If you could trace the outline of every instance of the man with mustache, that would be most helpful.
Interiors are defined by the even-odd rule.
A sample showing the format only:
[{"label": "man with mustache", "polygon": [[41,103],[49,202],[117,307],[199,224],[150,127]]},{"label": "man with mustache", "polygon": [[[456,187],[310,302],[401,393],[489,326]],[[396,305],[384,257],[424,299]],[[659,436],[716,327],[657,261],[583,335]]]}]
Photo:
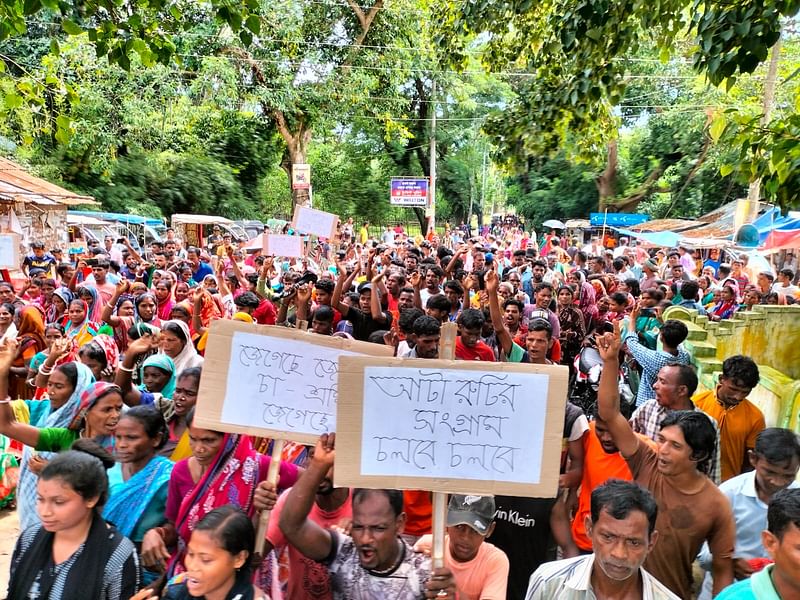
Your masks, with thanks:
[{"label": "man with mustache", "polygon": [[588,555],[546,563],[534,572],[530,580],[526,600],[541,600],[557,598],[563,600],[586,600],[595,598],[673,600],[679,598],[642,567],[658,538],[658,533],[655,529],[658,507],[651,493],[636,484],[619,480],[611,480],[592,492],[591,515],[585,518],[586,531],[592,541],[594,553]]},{"label": "man with mustache", "polygon": [[289,543],[307,558],[327,565],[330,575],[334,600],[371,600],[379,598],[402,600],[421,600],[426,597],[441,600],[455,600],[455,586],[452,574],[448,568],[433,569],[429,558],[413,552],[401,537],[406,518],[403,508],[403,493],[397,490],[375,489],[355,489],[352,495],[352,523],[350,535],[324,528],[308,517],[321,483],[333,467],[335,455],[335,434],[323,434],[318,441],[307,469],[287,495],[278,524]]},{"label": "man with mustache", "polygon": [[[289,494],[284,492],[278,500],[272,513],[268,530],[265,554],[274,548],[282,549],[288,545],[289,572],[287,598],[303,598],[309,600],[331,600],[333,596],[331,590],[330,575],[327,568],[322,564],[306,557],[287,541],[279,526],[280,517]],[[351,488],[338,488],[333,486],[333,466],[331,466],[318,485],[308,517],[313,522],[324,528],[339,527],[352,518]],[[314,458],[313,449],[309,455],[309,462]]]}]

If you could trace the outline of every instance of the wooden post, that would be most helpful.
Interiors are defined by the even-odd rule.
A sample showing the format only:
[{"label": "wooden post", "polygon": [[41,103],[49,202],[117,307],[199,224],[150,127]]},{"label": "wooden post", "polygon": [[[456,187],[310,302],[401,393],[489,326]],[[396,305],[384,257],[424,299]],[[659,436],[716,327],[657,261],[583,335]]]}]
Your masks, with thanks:
[{"label": "wooden post", "polygon": [[[445,529],[447,513],[447,494],[443,492],[433,492],[432,519],[432,560],[434,569],[444,567],[444,557]],[[454,323],[447,323],[442,326],[439,353],[439,359],[455,360],[455,345],[458,326]]]},{"label": "wooden post", "polygon": [[[284,439],[274,439],[270,464],[267,476],[267,481],[277,485],[279,474],[282,452],[284,445]],[[256,537],[255,553],[263,557],[266,539],[266,535],[271,513],[271,510],[264,510],[260,513]]]}]

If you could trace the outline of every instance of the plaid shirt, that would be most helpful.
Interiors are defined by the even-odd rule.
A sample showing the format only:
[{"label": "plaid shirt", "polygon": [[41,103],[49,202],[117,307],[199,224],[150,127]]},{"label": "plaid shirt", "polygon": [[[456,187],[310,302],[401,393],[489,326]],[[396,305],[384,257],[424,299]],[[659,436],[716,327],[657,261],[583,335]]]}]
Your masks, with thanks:
[{"label": "plaid shirt", "polygon": [[683,348],[679,347],[677,356],[660,350],[651,350],[640,343],[636,333],[629,330],[623,335],[623,341],[626,345],[628,350],[642,368],[642,375],[637,394],[636,404],[638,408],[648,401],[655,398],[655,393],[652,386],[660,369],[668,364],[677,362],[684,364],[690,364],[690,356]]},{"label": "plaid shirt", "polygon": [[[659,404],[656,399],[652,399],[637,408],[631,417],[630,423],[634,431],[650,438],[656,442],[664,420],[673,411]],[[706,470],[706,474],[716,485],[720,484],[721,472],[719,442],[719,428],[716,420],[693,405],[691,410],[697,410],[706,414],[714,427],[716,438],[715,445]]]}]

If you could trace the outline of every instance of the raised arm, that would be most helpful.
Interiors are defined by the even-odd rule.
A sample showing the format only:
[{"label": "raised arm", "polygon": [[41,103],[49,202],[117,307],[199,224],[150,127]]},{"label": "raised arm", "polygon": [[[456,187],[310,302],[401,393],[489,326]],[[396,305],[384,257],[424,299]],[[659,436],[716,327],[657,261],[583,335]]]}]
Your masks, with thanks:
[{"label": "raised arm", "polygon": [[235,258],[234,253],[233,247],[226,248],[226,252],[231,264],[234,274],[238,281],[240,286],[247,288],[248,282],[246,278],[240,268]]},{"label": "raised arm", "polygon": [[0,347],[0,400],[7,400],[0,402],[0,433],[31,447],[36,447],[39,441],[39,429],[30,425],[18,422],[15,420],[10,402],[8,402],[8,384],[11,365],[15,358],[18,346],[16,340],[5,340]]},{"label": "raised arm", "polygon": [[121,279],[117,284],[113,297],[102,307],[101,317],[104,322],[107,323],[112,327],[116,327],[120,325],[121,321],[119,317],[113,315],[113,311],[122,294],[129,290],[130,282],[125,279]]},{"label": "raised arm", "polygon": [[609,430],[616,445],[624,457],[631,456],[638,450],[639,440],[628,421],[621,413],[620,408],[618,387],[619,379],[619,354],[621,347],[619,327],[619,322],[614,322],[614,333],[607,333],[597,336],[598,351],[603,359],[603,367],[598,390],[598,415],[608,426]]},{"label": "raised arm", "polygon": [[497,274],[494,270],[490,270],[485,275],[485,280],[486,290],[488,297],[491,319],[498,343],[505,357],[512,351],[513,339],[503,321],[502,314],[500,309],[498,293],[499,281]]},{"label": "raised arm", "polygon": [[332,537],[330,531],[321,527],[307,517],[313,505],[318,488],[334,464],[335,452],[335,434],[322,434],[317,442],[313,455],[306,470],[290,490],[280,515],[279,525],[281,530],[291,544],[307,557],[317,561],[322,561],[330,555],[332,547]]},{"label": "raised arm", "polygon": [[141,391],[132,385],[132,374],[139,356],[158,346],[158,337],[148,333],[143,335],[138,339],[130,343],[125,354],[124,359],[117,370],[114,383],[120,387],[125,404],[129,406],[136,406],[140,404],[141,398]]},{"label": "raised arm", "polygon": [[422,305],[421,294],[422,277],[419,271],[416,271],[410,275],[409,281],[411,284],[414,291],[414,306],[424,311],[425,307]]},{"label": "raised arm", "polygon": [[338,259],[335,264],[337,269],[337,279],[331,303],[332,307],[339,311],[343,319],[346,318],[349,312],[349,306],[341,301],[342,294],[344,289],[349,289],[357,271],[355,269],[348,275],[346,268]]},{"label": "raised arm", "polygon": [[41,388],[45,388],[48,384],[50,374],[58,361],[69,353],[72,346],[72,340],[65,338],[61,338],[54,341],[51,345],[47,357],[37,372],[35,380],[36,387]]},{"label": "raised arm", "polygon": [[300,287],[297,291],[295,302],[297,308],[296,317],[296,321],[298,325],[302,321],[308,321],[310,303],[312,292],[311,285],[307,284]]},{"label": "raised arm", "polygon": [[123,237],[123,244],[126,248],[130,255],[134,257],[138,263],[145,262],[141,255],[137,253],[137,252],[131,245],[127,237]]},{"label": "raised arm", "polygon": [[382,323],[386,323],[386,315],[381,308],[381,295],[377,288],[377,283],[383,279],[383,272],[377,275],[372,279],[373,287],[370,297],[370,309],[372,318],[377,322]]},{"label": "raised arm", "polygon": [[203,295],[207,293],[204,289],[199,287],[194,289],[192,320],[192,328],[198,336],[202,336],[205,332],[207,328],[204,327],[202,323],[201,314]]}]

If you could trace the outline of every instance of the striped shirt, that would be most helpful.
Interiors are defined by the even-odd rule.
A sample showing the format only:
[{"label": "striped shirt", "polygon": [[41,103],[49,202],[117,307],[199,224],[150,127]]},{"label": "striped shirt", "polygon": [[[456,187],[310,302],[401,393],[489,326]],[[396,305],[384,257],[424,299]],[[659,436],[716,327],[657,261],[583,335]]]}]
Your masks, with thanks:
[{"label": "striped shirt", "polygon": [[[119,535],[119,543],[109,556],[102,559],[106,561],[102,586],[104,596],[96,600],[128,600],[140,586],[140,569],[137,551],[133,543],[126,537]],[[57,565],[53,565],[53,581],[47,594],[43,595],[40,590],[42,583],[42,573],[38,573],[24,600],[37,600],[58,599],[63,596],[70,571],[84,549],[84,543],[65,561]],[[42,527],[40,523],[22,531],[12,557],[12,571],[17,568],[21,561],[32,559],[25,555]],[[110,528],[108,535],[112,535]]]},{"label": "striped shirt", "polygon": [[[594,554],[546,563],[540,566],[531,576],[525,600],[596,600],[596,596],[592,588],[591,582],[594,560]],[[641,567],[639,570],[643,586],[642,600],[678,600],[678,597],[645,570]]]},{"label": "striped shirt", "polygon": [[640,406],[649,400],[655,398],[655,393],[652,387],[661,368],[672,363],[690,364],[690,355],[683,348],[679,346],[677,356],[662,350],[653,350],[641,344],[638,339],[637,333],[628,330],[623,335],[623,340],[627,348],[636,361],[642,368],[642,378],[637,392],[636,407]]},{"label": "striped shirt", "polygon": [[[656,399],[652,399],[637,408],[631,416],[630,423],[634,432],[644,435],[657,442],[659,433],[663,422],[672,410],[659,404]],[[715,444],[705,473],[715,485],[719,485],[721,481],[720,435],[717,421],[712,417],[698,408],[691,404],[692,408],[686,410],[696,410],[707,415],[714,428],[716,436]]]}]

